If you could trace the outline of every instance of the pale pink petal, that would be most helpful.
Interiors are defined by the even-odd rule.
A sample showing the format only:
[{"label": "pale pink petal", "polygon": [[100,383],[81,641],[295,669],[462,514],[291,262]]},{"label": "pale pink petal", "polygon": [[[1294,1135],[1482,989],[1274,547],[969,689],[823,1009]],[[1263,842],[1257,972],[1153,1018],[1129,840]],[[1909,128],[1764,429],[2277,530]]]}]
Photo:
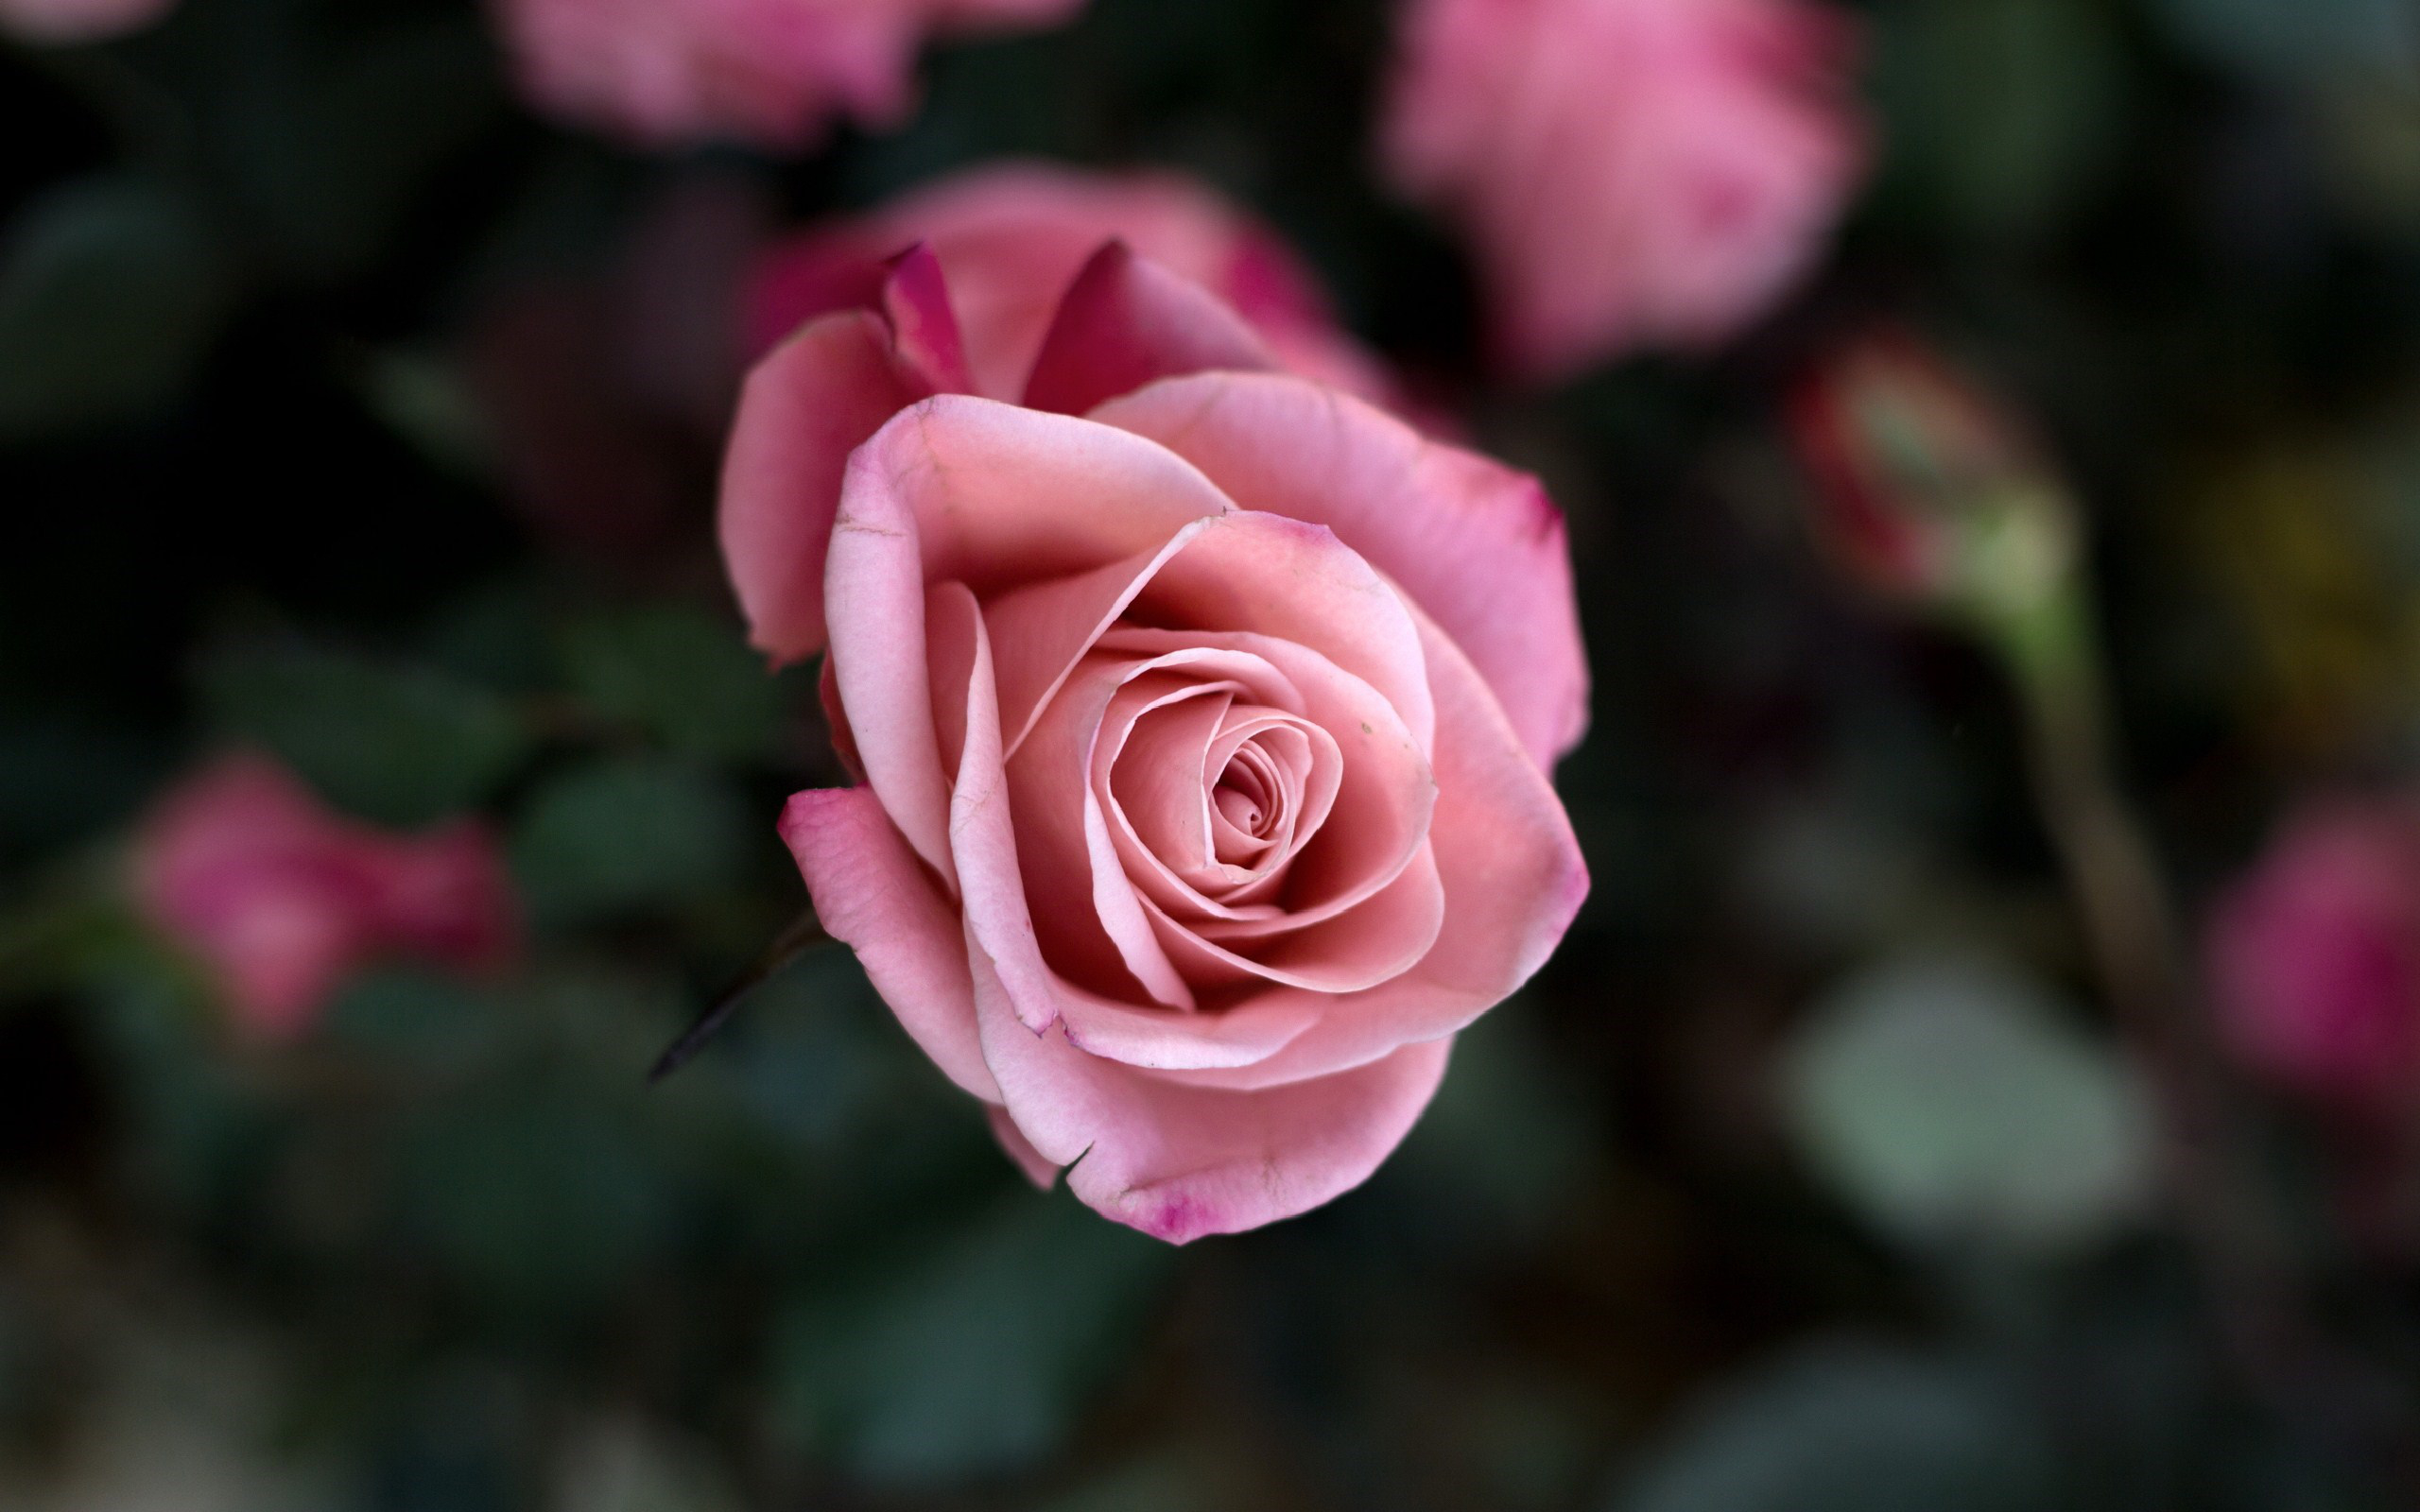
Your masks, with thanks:
[{"label": "pale pink petal", "polygon": [[1369,894],[1307,924],[1285,913],[1270,919],[1200,922],[1173,919],[1147,896],[1141,901],[1167,955],[1197,989],[1271,984],[1330,994],[1353,994],[1393,979],[1423,961],[1439,936],[1447,904],[1434,856],[1423,846],[1399,871]]},{"label": "pale pink petal", "polygon": [[1489,682],[1532,756],[1547,766],[1576,744],[1587,722],[1588,679],[1563,520],[1534,479],[1457,447],[1434,442],[1371,405],[1280,374],[1207,374],[1159,383],[1098,408],[1093,418],[1153,438],[1195,464],[1241,507],[1323,524],[1402,589],[1459,644]]},{"label": "pale pink petal", "polygon": [[746,380],[723,468],[719,527],[723,556],[756,647],[782,662],[802,660],[825,644],[824,585],[827,548],[846,462],[851,451],[923,393],[904,380],[890,353],[888,331],[878,317],[852,311],[813,321],[764,359]]},{"label": "pale pink petal", "polygon": [[1092,257],[1071,285],[1046,337],[1026,387],[1025,403],[1032,407],[1080,415],[1102,402],[1165,377],[1213,370],[1260,370],[1276,366],[1267,348],[1242,318],[1210,294],[1155,264],[1137,258],[1123,242],[1112,241]]},{"label": "pale pink petal", "polygon": [[1121,628],[1102,637],[1101,655],[1147,657],[1150,665],[1232,677],[1252,692],[1254,701],[1301,716],[1325,733],[1340,753],[1331,765],[1339,780],[1317,834],[1306,836],[1292,859],[1288,879],[1289,905],[1282,915],[1216,906],[1188,885],[1163,887],[1156,869],[1136,868],[1136,882],[1173,914],[1204,915],[1215,922],[1201,926],[1232,940],[1322,921],[1374,895],[1409,866],[1426,837],[1439,787],[1431,765],[1397,707],[1370,684],[1294,642],[1265,635]]},{"label": "pale pink petal", "polygon": [[1040,1033],[1059,1019],[1063,1001],[1058,979],[1044,959],[1024,892],[1021,856],[1010,801],[988,637],[963,586],[950,585],[963,606],[949,618],[972,628],[972,649],[964,688],[936,691],[962,702],[963,747],[949,797],[948,839],[957,868],[965,931],[986,955],[1033,1033]]},{"label": "pale pink petal", "polygon": [[1113,428],[966,396],[941,395],[898,413],[850,457],[830,538],[824,592],[832,606],[830,661],[856,754],[871,783],[913,848],[954,888],[960,882],[950,855],[950,797],[934,724],[924,618],[927,584],[958,579],[981,595],[1013,564],[1018,578],[1082,572],[1160,545],[1191,520],[1226,509],[1226,502],[1194,470],[1163,448]]},{"label": "pale pink petal", "polygon": [[1046,579],[999,593],[985,605],[985,614],[997,655],[999,698],[1011,758],[1084,653],[1112,627],[1167,558],[1189,542],[1201,527],[1200,522],[1187,522],[1158,547],[1089,571]]},{"label": "pale pink petal", "polygon": [[1368,1066],[1330,1077],[1251,1093],[1192,1087],[1086,1054],[1055,1032],[1037,1037],[1019,1022],[980,954],[973,958],[983,1042],[1010,1117],[1045,1160],[1074,1165],[1067,1177],[1076,1195],[1105,1215],[1172,1243],[1258,1227],[1317,1207],[1359,1184],[1403,1139],[1441,1081],[1449,1049],[1445,1040],[1412,1046]]},{"label": "pale pink petal", "polygon": [[1059,1169],[1058,1165],[1042,1156],[1025,1138],[1001,1106],[987,1103],[985,1109],[990,1127],[1004,1152],[1036,1188],[1046,1193],[1054,1184]]},{"label": "pale pink petal", "polygon": [[1121,687],[1163,670],[1250,688],[1263,700],[1291,700],[1296,696],[1280,673],[1259,657],[1185,645],[1158,661],[1097,654],[1084,659],[1008,765],[1010,802],[1021,863],[1028,882],[1029,915],[1060,973],[1111,995],[1152,996],[1174,1006],[1192,1006],[1191,991],[1168,965],[1108,833],[1093,779],[1094,750],[1106,711]]},{"label": "pale pink petal", "polygon": [[1069,1044],[1091,1056],[1141,1068],[1181,1071],[1239,1068],[1264,1061],[1317,1022],[1326,1006],[1315,994],[1265,992],[1214,1012],[1185,1012],[1156,1005],[1136,1005],[1106,998],[1063,983],[1061,1029]]},{"label": "pale pink petal", "polygon": [[1489,698],[1474,669],[1432,626],[1424,627],[1439,689],[1438,805],[1429,834],[1447,899],[1443,929],[1426,957],[1403,976],[1336,1004],[1319,1022],[1269,1060],[1238,1071],[1172,1074],[1196,1085],[1255,1088],[1318,1077],[1374,1060],[1401,1045],[1452,1034],[1518,988],[1552,954],[1589,888],[1586,867],[1561,804]]},{"label": "pale pink petal", "polygon": [[1394,587],[1324,524],[1270,513],[1237,509],[1215,518],[1164,563],[1134,601],[1139,621],[1174,628],[1253,635],[1300,646],[1376,691],[1425,751],[1434,724],[1433,706],[1411,618]]},{"label": "pale pink petal", "polygon": [[920,1048],[959,1086],[977,1097],[994,1102],[1001,1096],[978,1046],[964,938],[956,912],[935,880],[917,861],[870,790],[855,788],[803,791],[789,799],[779,832],[794,856],[825,933],[854,950],[878,992]]}]

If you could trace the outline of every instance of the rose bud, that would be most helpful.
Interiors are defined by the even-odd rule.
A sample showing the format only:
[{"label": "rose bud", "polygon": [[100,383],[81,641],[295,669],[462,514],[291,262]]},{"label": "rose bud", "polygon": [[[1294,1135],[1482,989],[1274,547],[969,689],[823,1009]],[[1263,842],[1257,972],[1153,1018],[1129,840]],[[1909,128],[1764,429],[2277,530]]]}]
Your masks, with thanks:
[{"label": "rose bud", "polygon": [[744,320],[755,350],[763,352],[814,316],[875,303],[889,259],[919,242],[928,248],[947,277],[974,392],[1015,399],[1072,280],[1103,243],[1115,239],[1184,280],[1203,285],[1244,319],[1280,366],[1400,410],[1392,382],[1375,359],[1340,330],[1314,276],[1269,227],[1197,182],[1166,173],[1098,174],[1033,162],[1010,162],[967,171],[916,191],[864,215],[821,224],[777,242],[758,259]]},{"label": "rose bud", "polygon": [[401,955],[469,971],[493,967],[510,954],[516,933],[516,911],[502,860],[484,828],[466,819],[422,836],[394,835],[337,816],[284,769],[260,757],[235,754],[190,777],[165,797],[139,832],[133,860],[135,899],[153,925],[199,957],[215,976],[240,1027],[261,1038],[285,1039],[303,1031],[352,973],[376,959]]},{"label": "rose bud", "polygon": [[726,469],[722,541],[755,644],[784,661],[823,654],[822,696],[858,786],[797,794],[780,823],[826,931],[855,949],[880,994],[944,1074],[988,1106],[1001,1142],[1038,1181],[1065,1166],[1073,1192],[1102,1213],[1170,1241],[1251,1228],[1315,1207],[1362,1181],[1406,1133],[1439,1084],[1453,1034],[1522,984],[1552,952],[1586,891],[1586,869],[1546,772],[1583,729],[1587,678],[1561,518],[1533,479],[1424,436],[1366,402],[1285,370],[1254,327],[1206,289],[1111,242],[1090,257],[1043,327],[1014,404],[979,339],[994,311],[962,306],[930,249],[896,258],[869,303],[814,318],[760,364],[746,386]]},{"label": "rose bud", "polygon": [[1706,348],[1728,338],[1763,314],[1813,262],[1867,160],[1864,126],[1847,95],[1852,34],[1845,18],[1808,0],[1408,0],[1380,144],[1389,174],[1403,193],[1457,222],[1472,243],[1497,360],[1518,375],[1547,381],[1640,348]]},{"label": "rose bud", "polygon": [[1963,612],[1993,627],[2018,621],[2071,586],[2079,560],[2076,522],[2064,484],[2006,412],[1930,349],[1904,332],[1870,333],[1833,351],[1799,383],[1789,400],[1789,421],[1799,455],[1813,479],[1816,533],[1846,571],[1883,595],[1929,609]]},{"label": "rose bud", "polygon": [[2238,1059],[2264,1077],[2343,1116],[2406,1125],[2420,1113],[2420,811],[2409,800],[2372,799],[2312,803],[2292,816],[2252,870],[2222,896],[2210,915],[2204,953],[2221,1031]]},{"label": "rose bud", "polygon": [[912,106],[914,56],[926,37],[1017,29],[1063,23],[1083,0],[493,0],[525,93],[541,108],[567,120],[599,127],[641,146],[667,147],[720,140],[788,149],[808,144],[837,115],[873,129],[899,125]]},{"label": "rose bud", "polygon": [[155,23],[171,9],[176,0],[0,0],[0,29],[39,44],[67,44],[94,42],[127,34]]}]

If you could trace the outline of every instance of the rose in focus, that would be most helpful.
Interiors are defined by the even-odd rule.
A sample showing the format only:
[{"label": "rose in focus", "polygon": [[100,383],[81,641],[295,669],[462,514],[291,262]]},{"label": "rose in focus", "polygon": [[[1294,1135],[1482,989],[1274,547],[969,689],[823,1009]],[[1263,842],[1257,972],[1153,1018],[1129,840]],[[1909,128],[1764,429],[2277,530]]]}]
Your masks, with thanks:
[{"label": "rose in focus", "polygon": [[2205,954],[2221,1032],[2240,1062],[2342,1116],[2408,1126],[2420,1109],[2420,809],[2406,799],[2364,799],[2314,803],[2291,816],[2255,868],[2223,896],[2210,916]]},{"label": "rose in focus", "polygon": [[925,38],[1053,25],[1072,17],[1083,0],[493,0],[525,91],[539,106],[568,120],[600,126],[646,146],[675,146],[705,141],[737,141],[782,148],[802,146],[838,115],[873,128],[898,125],[912,105],[914,58]]},{"label": "rose in focus", "polygon": [[1845,19],[1806,0],[1409,0],[1382,137],[1388,171],[1404,193],[1455,220],[1473,242],[1498,360],[1527,377],[1548,380],[1639,348],[1699,348],[1726,338],[1764,313],[1812,262],[1865,162],[1864,132],[1846,94],[1851,38]]},{"label": "rose in focus", "polygon": [[889,259],[919,242],[930,249],[947,280],[974,392],[1016,399],[1066,290],[1089,258],[1111,239],[1218,297],[1249,325],[1281,366],[1390,405],[1393,387],[1378,362],[1339,329],[1314,276],[1272,231],[1238,207],[1193,181],[1163,172],[1097,173],[1031,162],[1010,162],[967,171],[918,190],[864,215],[811,228],[777,242],[759,258],[745,319],[754,350],[766,351],[815,316],[877,303]]},{"label": "rose in focus", "polygon": [[494,967],[511,954],[517,931],[515,907],[502,860],[485,829],[464,820],[420,837],[389,833],[335,815],[288,773],[262,757],[235,754],[193,775],[165,797],[137,835],[132,878],[138,904],[155,927],[200,958],[216,978],[240,1027],[263,1038],[283,1039],[302,1032],[354,971],[382,957],[406,956],[469,971]]},{"label": "rose in focus", "polygon": [[1063,1166],[1078,1196],[1107,1215],[1174,1242],[1299,1213],[1359,1183],[1402,1138],[1439,1084],[1452,1035],[1520,985],[1552,951],[1586,891],[1585,868],[1546,772],[1585,723],[1586,676],[1561,519],[1533,480],[1423,436],[1367,402],[1286,371],[1253,326],[1200,286],[1111,242],[1085,261],[1036,337],[1016,404],[997,394],[941,261],[921,246],[890,263],[870,301],[812,320],[761,364],[747,384],[726,469],[722,539],[756,644],[785,660],[824,652],[823,698],[857,786],[794,796],[781,824],[826,930],[852,947],[906,1028],[954,1082],[990,1106],[1001,1142],[1038,1181]]}]

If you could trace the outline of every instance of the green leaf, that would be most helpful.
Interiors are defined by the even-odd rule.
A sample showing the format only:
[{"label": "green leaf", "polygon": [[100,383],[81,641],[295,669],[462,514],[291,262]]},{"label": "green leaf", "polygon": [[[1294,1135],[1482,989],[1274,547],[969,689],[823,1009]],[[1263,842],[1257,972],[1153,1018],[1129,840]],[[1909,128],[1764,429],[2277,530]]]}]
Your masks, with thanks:
[{"label": "green leaf", "polygon": [[544,922],[566,923],[687,903],[733,884],[741,867],[749,823],[746,809],[726,783],[688,765],[659,758],[612,758],[593,762],[552,778],[531,797],[512,837],[512,864],[532,911]]},{"label": "green leaf", "polygon": [[69,183],[24,210],[0,252],[0,440],[92,426],[139,414],[171,398],[197,369],[222,325],[233,293],[230,276],[212,231],[186,198],[150,177],[119,173]]},{"label": "green leaf", "polygon": [[1610,1512],[2052,1512],[2070,1504],[2057,1494],[2057,1476],[2041,1431],[1987,1373],[1956,1360],[1837,1344],[1809,1349],[1752,1381],[1699,1416],[1609,1505]]},{"label": "green leaf", "polygon": [[768,755],[778,744],[787,694],[748,647],[740,626],[721,616],[688,608],[662,606],[584,620],[563,636],[562,656],[573,687],[600,713],[641,728],[672,749],[704,757],[749,761]]},{"label": "green leaf", "polygon": [[1087,1397],[1116,1372],[1138,1341],[1141,1324],[1172,1269],[1175,1251],[1102,1219],[1066,1197],[1023,1193],[940,1246],[855,1287],[803,1301],[786,1318],[776,1349],[784,1414],[792,1429],[861,1480],[881,1486],[928,1486],[1014,1469],[1040,1462],[1063,1441]]},{"label": "green leaf", "polygon": [[428,668],[318,646],[279,644],[233,649],[212,658],[201,674],[204,696],[229,732],[272,749],[339,806],[381,822],[407,826],[430,823],[478,803],[513,771],[529,748],[530,733],[503,698]]},{"label": "green leaf", "polygon": [[2062,1249],[2102,1235],[2135,1210],[2148,1183],[2150,1124],[2138,1089],[2105,1046],[2080,1032],[2027,980],[1980,958],[1937,954],[1906,956],[1852,981],[1821,1007],[1791,1051],[1788,1072],[1790,1112],[1805,1151],[1819,1171],[1876,1224],[1916,1242],[1982,1241],[2041,1250]]}]

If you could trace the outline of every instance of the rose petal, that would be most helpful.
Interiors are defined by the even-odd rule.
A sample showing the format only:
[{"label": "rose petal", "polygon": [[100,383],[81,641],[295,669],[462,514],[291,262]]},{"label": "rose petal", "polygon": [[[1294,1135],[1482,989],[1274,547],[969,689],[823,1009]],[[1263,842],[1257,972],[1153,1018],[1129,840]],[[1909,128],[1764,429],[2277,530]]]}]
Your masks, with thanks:
[{"label": "rose petal", "polygon": [[1433,855],[1423,846],[1396,875],[1371,894],[1309,923],[1299,922],[1288,914],[1268,920],[1180,922],[1145,895],[1141,903],[1167,957],[1194,988],[1266,982],[1331,994],[1347,994],[1372,988],[1405,973],[1429,954],[1443,926],[1447,902]]},{"label": "rose petal", "polygon": [[1239,1068],[1266,1060],[1319,1021],[1324,1006],[1314,995],[1267,993],[1216,1012],[1192,1013],[1116,1002],[1063,983],[1061,1028],[1068,1043],[1088,1055],[1142,1068],[1184,1071]]},{"label": "rose petal", "polygon": [[1005,562],[1035,575],[1078,573],[1158,546],[1190,520],[1224,510],[1226,502],[1188,466],[1157,445],[1105,426],[965,396],[942,395],[917,404],[891,419],[851,457],[831,533],[824,592],[835,606],[830,660],[856,750],[870,782],[914,850],[954,888],[959,882],[948,841],[949,800],[932,715],[923,612],[926,583],[959,579],[979,593]]},{"label": "rose petal", "polygon": [[1004,1108],[995,1104],[987,1104],[985,1109],[992,1131],[1009,1158],[1038,1189],[1047,1192],[1055,1182],[1059,1167],[1036,1151],[1018,1129]]},{"label": "rose petal", "polygon": [[998,655],[999,695],[1009,752],[1013,757],[1043,711],[1087,649],[1109,630],[1166,561],[1199,534],[1202,522],[1192,520],[1158,547],[1088,572],[1051,578],[998,593],[986,606],[986,616]]},{"label": "rose petal", "polygon": [[[1339,778],[1326,821],[1296,853],[1287,889],[1292,898],[1282,917],[1219,908],[1188,885],[1171,892],[1156,883],[1166,868],[1136,868],[1136,881],[1172,914],[1201,910],[1218,921],[1221,936],[1264,934],[1323,920],[1369,897],[1400,874],[1426,838],[1437,792],[1433,772],[1407,723],[1377,689],[1299,644],[1265,635],[1122,628],[1101,638],[1100,654],[1149,656],[1152,665],[1204,668],[1223,665],[1262,702],[1300,715],[1323,731],[1340,750],[1333,767]],[[1277,681],[1251,670],[1257,665],[1272,669]]]},{"label": "rose petal", "polygon": [[1035,408],[1080,415],[1102,402],[1165,377],[1213,370],[1265,370],[1277,365],[1265,345],[1238,315],[1204,290],[1154,263],[1136,257],[1122,241],[1110,241],[1090,258],[1066,292],[1028,379],[1024,403]]},{"label": "rose petal", "polygon": [[1219,373],[1162,381],[1097,408],[1094,419],[1150,437],[1195,463],[1241,507],[1328,525],[1349,546],[1403,589],[1467,654],[1493,689],[1532,757],[1547,767],[1577,743],[1586,724],[1588,679],[1562,518],[1534,479],[1457,447],[1434,442],[1374,406],[1284,374]]},{"label": "rose petal", "polygon": [[1587,894],[1588,873],[1565,813],[1469,663],[1433,626],[1423,627],[1440,695],[1439,803],[1429,833],[1447,898],[1443,929],[1427,956],[1402,976],[1333,1005],[1317,1024],[1267,1061],[1236,1071],[1170,1074],[1191,1084],[1253,1090],[1322,1076],[1375,1060],[1400,1046],[1453,1034],[1518,988],[1552,954]]},{"label": "rose petal", "polygon": [[973,960],[982,1040],[1011,1119],[1044,1160],[1072,1164],[1069,1189],[1102,1214],[1175,1244],[1211,1233],[1239,1231],[1303,1212],[1358,1186],[1407,1134],[1442,1079],[1449,1047],[1444,1040],[1411,1046],[1377,1062],[1336,1076],[1252,1093],[1188,1086],[1083,1053],[1057,1033],[1035,1037],[1019,1024],[987,962],[978,953]]},{"label": "rose petal", "polygon": [[751,373],[744,387],[723,468],[718,525],[724,559],[751,629],[751,644],[781,662],[801,660],[823,648],[826,551],[848,455],[901,408],[923,395],[903,379],[890,355],[887,330],[877,317],[860,310],[814,320],[765,358]]},{"label": "rose petal", "polygon": [[1434,723],[1433,707],[1410,615],[1394,587],[1324,525],[1262,512],[1236,510],[1211,520],[1164,563],[1134,600],[1134,618],[1155,626],[1255,635],[1299,645],[1376,690],[1426,751]]},{"label": "rose petal", "polygon": [[948,836],[957,867],[966,932],[979,943],[1033,1033],[1040,1033],[1058,1020],[1062,1009],[1061,985],[1043,958],[1023,889],[1021,863],[1009,798],[988,637],[964,585],[946,585],[959,604],[950,619],[971,630],[972,648],[964,688],[945,691],[962,701],[963,745],[950,796]]},{"label": "rose petal", "polygon": [[972,387],[960,335],[940,263],[927,244],[919,243],[889,261],[880,295],[884,312],[889,318],[895,353],[925,383],[926,392],[967,392]]},{"label": "rose petal", "polygon": [[1000,1093],[978,1047],[963,933],[953,906],[904,841],[870,790],[854,788],[803,791],[790,798],[778,829],[796,860],[825,933],[853,948],[873,986],[913,1040],[951,1080],[974,1096],[996,1103]]}]

